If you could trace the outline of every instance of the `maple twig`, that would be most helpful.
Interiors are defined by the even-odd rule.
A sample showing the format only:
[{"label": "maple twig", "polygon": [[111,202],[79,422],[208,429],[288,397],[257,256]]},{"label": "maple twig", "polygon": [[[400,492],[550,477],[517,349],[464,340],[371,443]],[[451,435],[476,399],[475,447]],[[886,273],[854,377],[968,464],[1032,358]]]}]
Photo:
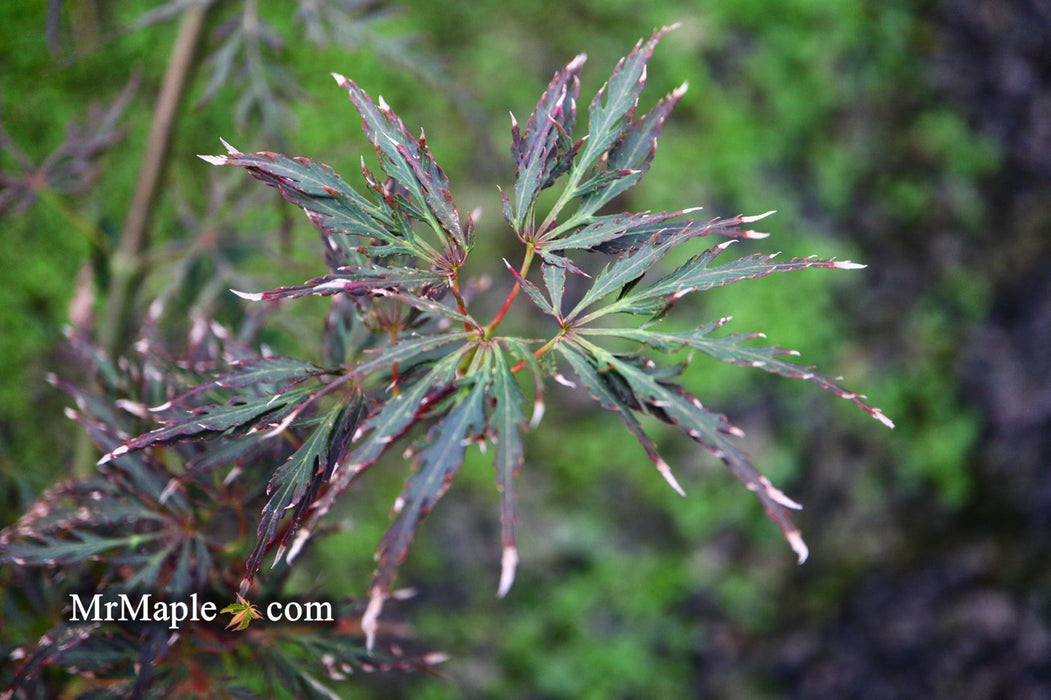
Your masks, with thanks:
[{"label": "maple twig", "polygon": [[[466,303],[460,288],[458,268],[449,275],[449,286],[456,301],[458,309],[463,316],[469,316]],[[472,325],[465,320],[463,323],[465,330],[472,331]]]},{"label": "maple twig", "polygon": [[[493,334],[504,318],[521,289],[521,284],[517,279],[500,309],[494,318],[484,329],[486,338],[491,338]],[[523,280],[530,269],[535,250],[533,244],[529,243],[520,269],[517,276]]]}]

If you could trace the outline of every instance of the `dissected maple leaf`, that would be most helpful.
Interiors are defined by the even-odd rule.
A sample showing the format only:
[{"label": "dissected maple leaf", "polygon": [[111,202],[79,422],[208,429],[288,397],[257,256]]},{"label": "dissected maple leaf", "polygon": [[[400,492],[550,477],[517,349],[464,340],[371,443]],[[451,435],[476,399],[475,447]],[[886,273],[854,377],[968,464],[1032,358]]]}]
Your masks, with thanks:
[{"label": "dissected maple leaf", "polygon": [[226,629],[236,629],[236,631],[242,631],[248,628],[251,622],[262,617],[259,610],[239,593],[236,593],[237,602],[224,607],[220,612],[223,614],[228,614],[232,615],[231,621],[226,625]]}]

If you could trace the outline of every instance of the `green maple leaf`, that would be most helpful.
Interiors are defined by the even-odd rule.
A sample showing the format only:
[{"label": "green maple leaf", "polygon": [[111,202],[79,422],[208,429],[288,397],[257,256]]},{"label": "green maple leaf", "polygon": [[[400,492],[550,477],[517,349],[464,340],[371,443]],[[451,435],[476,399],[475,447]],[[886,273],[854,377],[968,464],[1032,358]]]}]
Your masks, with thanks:
[{"label": "green maple leaf", "polygon": [[251,622],[262,617],[258,609],[239,593],[237,595],[237,603],[231,604],[219,611],[224,614],[231,614],[232,618],[226,629],[236,628],[236,631],[242,631],[248,628]]}]

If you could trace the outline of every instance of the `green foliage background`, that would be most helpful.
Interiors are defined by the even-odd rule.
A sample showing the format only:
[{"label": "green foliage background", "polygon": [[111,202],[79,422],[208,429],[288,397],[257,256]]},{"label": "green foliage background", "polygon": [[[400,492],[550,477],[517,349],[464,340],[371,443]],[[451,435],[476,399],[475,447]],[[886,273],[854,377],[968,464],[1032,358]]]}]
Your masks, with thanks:
[{"label": "green foliage background", "polygon": [[[462,210],[483,209],[477,258],[489,257],[499,278],[499,256],[514,248],[499,214],[498,186],[512,183],[508,109],[524,120],[553,72],[581,50],[589,54],[581,95],[593,95],[618,57],[654,27],[681,21],[649,64],[650,102],[688,79],[689,91],[664,129],[654,166],[625,209],[704,207],[711,217],[779,210],[763,223],[772,236],[748,251],[849,258],[870,264],[853,274],[798,273],[708,293],[697,309],[697,321],[733,314],[732,330],[758,330],[867,395],[899,425],[893,434],[811,388],[697,360],[688,387],[743,427],[756,465],[806,507],[799,519],[813,558],[801,569],[753,500],[714,459],[665,433],[668,456],[689,496],[673,495],[619,423],[554,390],[545,424],[529,435],[522,479],[522,566],[510,597],[495,601],[499,557],[497,501],[487,460],[474,459],[422,531],[399,581],[420,591],[405,613],[423,640],[452,654],[443,678],[374,678],[345,684],[344,697],[671,698],[678,697],[773,698],[803,694],[810,672],[836,660],[836,633],[873,580],[903,587],[928,568],[959,575],[961,550],[982,554],[966,574],[1048,629],[1047,569],[1005,566],[1040,551],[1030,531],[1045,505],[1019,500],[1002,463],[1011,453],[992,450],[998,424],[977,346],[1012,288],[1048,269],[1047,212],[1020,216],[1015,193],[1048,191],[1048,179],[1005,180],[1014,163],[1009,138],[976,117],[974,105],[953,95],[937,68],[953,59],[953,13],[974,3],[765,1],[632,3],[589,0],[557,3],[403,1],[367,29],[372,43],[316,48],[289,18],[291,3],[264,3],[263,13],[287,40],[280,58],[301,88],[284,130],[270,133],[232,118],[243,83],[228,80],[210,103],[194,107],[207,82],[203,66],[188,88],[155,221],[151,264],[142,299],[159,290],[187,231],[177,217],[179,201],[198,213],[207,207],[213,174],[194,154],[220,152],[219,136],[246,152],[274,149],[327,162],[352,181],[365,144],[352,109],[327,73],[340,71],[392,105],[411,128],[422,128]],[[109,26],[126,29],[93,37],[80,26],[85,10],[67,7],[65,41],[53,54],[45,43],[45,3],[0,5],[0,118],[7,131],[37,162],[60,142],[70,119],[82,119],[88,103],[113,99],[135,68],[143,82],[122,123],[127,137],[104,156],[96,185],[82,196],[40,196],[31,208],[2,219],[0,290],[0,524],[11,523],[40,488],[71,473],[76,436],[61,414],[65,398],[44,382],[45,371],[62,371],[62,331],[78,274],[97,249],[68,213],[83,215],[115,242],[140,166],[154,101],[174,36],[174,22],[126,30],[152,3],[130,2],[110,9]],[[365,592],[377,543],[405,471],[392,464],[346,498],[347,529],[299,567],[304,587],[318,585],[336,595]],[[316,238],[306,222],[266,209],[237,210],[221,224],[237,237],[244,272],[259,290],[321,273]],[[270,339],[278,348],[312,358],[324,306],[298,303]],[[393,62],[382,43],[408,39],[407,61]],[[237,314],[241,301],[219,301],[221,313]],[[920,629],[919,639],[934,644],[937,634]],[[205,266],[192,272],[203,283],[212,271]]]}]

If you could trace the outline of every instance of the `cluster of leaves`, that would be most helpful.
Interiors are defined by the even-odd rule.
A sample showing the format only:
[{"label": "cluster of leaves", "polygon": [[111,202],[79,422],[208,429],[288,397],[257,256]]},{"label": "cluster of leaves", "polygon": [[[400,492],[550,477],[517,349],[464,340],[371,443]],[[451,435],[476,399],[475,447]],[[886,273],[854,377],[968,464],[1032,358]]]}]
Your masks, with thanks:
[{"label": "cluster of leaves", "polygon": [[[325,368],[281,356],[248,365],[191,393],[199,396],[206,388],[251,388],[251,397],[201,407],[108,453],[102,462],[146,448],[238,432],[273,437],[295,429],[310,434],[269,480],[268,497],[241,588],[246,592],[269,549],[276,544],[275,560],[291,563],[339,495],[407,434],[415,470],[392,508],[396,518],[380,543],[364,626],[371,642],[377,618],[417,527],[453,481],[469,443],[492,443],[498,488],[502,491],[503,554],[499,593],[509,590],[517,563],[514,476],[524,460],[522,432],[541,419],[545,379],[571,385],[563,366],[602,407],[617,414],[674,489],[683,492],[638,417],[648,414],[677,428],[718,456],[757,497],[803,561],[807,550],[787,511],[800,507],[762,477],[731,439],[742,432],[674,382],[680,368],[659,366],[646,352],[698,351],[725,362],[806,380],[853,402],[887,425],[891,422],[861,396],[838,387],[834,380],[785,359],[792,351],[749,343],[761,334],[717,335],[726,317],[682,333],[662,332],[659,324],[678,300],[692,293],[773,273],[815,268],[857,268],[853,263],[813,258],[780,260],[771,255],[754,255],[716,264],[733,240],[765,236],[744,227],[761,217],[702,220],[688,217],[694,210],[609,214],[599,213],[617,196],[638,182],[650,166],[664,119],[686,91],[685,85],[663,98],[647,114],[636,114],[648,60],[666,29],[641,42],[618,65],[588,107],[588,136],[574,138],[582,54],[555,75],[524,128],[514,122],[511,147],[519,175],[512,191],[503,195],[503,216],[524,247],[522,265],[509,268],[512,286],[502,307],[488,324],[474,316],[460,276],[475,243],[473,217],[462,217],[451,196],[448,179],[427,148],[425,135],[414,136],[382,98],[375,101],[351,79],[333,75],[359,112],[385,177],[378,177],[361,161],[368,196],[348,186],[333,169],[316,161],[270,153],[246,154],[225,143],[228,155],[202,157],[213,164],[243,167],[304,211],[323,236],[329,273],[299,285],[240,295],[249,300],[277,301],[312,295],[333,296]],[[557,324],[558,332],[544,342],[499,334],[499,327],[520,290]],[[660,262],[677,247],[710,234],[730,239],[695,255],[670,272],[660,273]],[[606,255],[610,261],[590,278],[577,261],[585,252]],[[537,211],[540,192],[561,182],[561,192],[542,220]],[[567,274],[586,277],[586,291],[577,299],[565,299]],[[528,422],[523,406],[527,400],[516,374],[531,376],[534,414]],[[606,348],[608,339],[630,340],[638,350],[626,355]],[[527,278],[537,260],[543,288]],[[614,321],[626,316],[644,319],[627,325]],[[274,390],[259,394],[261,382]]]},{"label": "cluster of leaves", "polygon": [[[119,618],[88,620],[74,618],[69,594],[78,595],[84,609],[97,594],[105,600],[151,595],[150,601],[211,601],[217,608],[232,598],[264,504],[266,479],[294,450],[283,441],[264,441],[236,429],[226,433],[226,445],[216,451],[204,442],[183,442],[166,449],[133,452],[108,461],[95,476],[60,483],[46,491],[19,521],[0,533],[0,563],[13,568],[3,584],[19,592],[7,623],[15,626],[24,606],[26,629],[64,609],[61,622],[48,629],[34,646],[1,649],[14,663],[0,678],[0,697],[67,697],[72,690],[80,697],[151,697],[160,687],[181,697],[276,697],[281,689],[293,696],[331,700],[337,696],[327,684],[357,670],[426,670],[441,657],[407,650],[401,632],[386,634],[380,650],[366,650],[360,632],[361,606],[352,601],[332,601],[333,621],[311,624],[264,620],[246,629],[268,602],[294,599],[286,569],[275,570],[246,612],[236,602],[220,611],[232,616],[190,619],[180,625]],[[198,319],[178,361],[163,353],[156,326],[151,322],[135,357],[113,362],[81,333],[71,335],[71,346],[84,372],[77,384],[56,377],[51,380],[73,397],[76,406],[67,412],[104,452],[114,450],[158,417],[177,419],[180,396],[194,383],[193,395],[218,391],[224,380],[204,381],[222,367],[234,366],[239,376],[270,361],[223,327]],[[261,374],[251,386],[239,385],[239,401],[268,400],[273,387]],[[198,411],[201,432],[223,431],[240,420]],[[262,672],[254,679],[229,675],[229,668],[247,665]],[[44,586],[32,578],[40,571],[47,571],[52,585]],[[48,672],[59,667],[75,676]],[[298,439],[294,429],[285,437]]]},{"label": "cluster of leaves", "polygon": [[[885,415],[813,369],[787,360],[793,351],[752,343],[761,333],[718,334],[728,317],[679,333],[661,329],[676,302],[693,293],[774,273],[816,268],[856,268],[853,263],[813,258],[780,260],[769,254],[718,260],[735,240],[765,237],[747,227],[763,216],[705,220],[690,217],[696,210],[604,214],[611,202],[639,181],[650,167],[663,123],[687,89],[683,84],[642,115],[637,104],[646,81],[646,65],[666,29],[661,29],[623,58],[587,108],[587,136],[575,137],[582,54],[555,75],[525,126],[512,123],[512,150],[518,181],[503,197],[503,217],[524,248],[519,266],[508,265],[508,294],[491,320],[481,321],[463,272],[474,246],[474,216],[463,217],[452,198],[448,179],[429,151],[424,134],[414,136],[381,97],[375,101],[349,78],[333,75],[359,113],[383,174],[378,176],[361,160],[365,194],[350,187],[333,169],[316,161],[270,153],[245,154],[226,143],[227,155],[201,157],[212,164],[242,167],[303,210],[322,236],[328,273],[299,285],[239,295],[248,300],[273,302],[313,295],[332,297],[321,364],[252,351],[203,327],[195,338],[209,338],[211,357],[225,367],[204,379],[208,363],[143,369],[139,399],[96,403],[70,385],[79,407],[74,413],[106,453],[99,463],[104,475],[76,505],[98,500],[121,534],[107,539],[73,519],[28,519],[4,537],[5,559],[22,563],[63,564],[99,559],[135,568],[133,583],[166,586],[174,596],[205,582],[240,588],[233,612],[248,618],[253,602],[270,596],[293,560],[322,531],[321,522],[342,493],[398,443],[406,443],[415,468],[393,506],[394,520],[378,545],[376,567],[361,625],[369,649],[376,643],[379,615],[417,528],[454,480],[470,444],[493,445],[495,478],[502,495],[503,552],[498,593],[509,591],[518,564],[514,480],[524,460],[523,432],[543,419],[545,381],[579,387],[621,420],[673,489],[684,493],[640,419],[647,415],[674,427],[718,456],[758,499],[803,561],[807,550],[788,513],[798,506],[757,471],[732,439],[742,432],[675,383],[683,365],[659,365],[652,356],[700,352],[718,360],[808,381],[850,401],[888,425]],[[255,543],[233,581],[227,568],[217,573],[216,553],[230,551],[209,523],[233,510],[238,533],[253,522]],[[501,325],[521,291],[557,328],[546,340],[501,334]],[[680,247],[712,235],[725,239],[666,271],[661,262]],[[114,427],[117,412],[162,423],[150,432]],[[146,507],[136,515],[116,506],[131,490]],[[256,574],[272,549],[275,572],[253,590]],[[539,212],[542,191],[561,185],[552,205]],[[62,493],[51,495],[42,511],[52,514]],[[138,348],[148,358],[154,349],[147,341]],[[596,268],[584,261],[597,256],[606,262]],[[252,504],[259,504],[258,518],[247,515]],[[616,351],[628,341],[634,352]]]}]

